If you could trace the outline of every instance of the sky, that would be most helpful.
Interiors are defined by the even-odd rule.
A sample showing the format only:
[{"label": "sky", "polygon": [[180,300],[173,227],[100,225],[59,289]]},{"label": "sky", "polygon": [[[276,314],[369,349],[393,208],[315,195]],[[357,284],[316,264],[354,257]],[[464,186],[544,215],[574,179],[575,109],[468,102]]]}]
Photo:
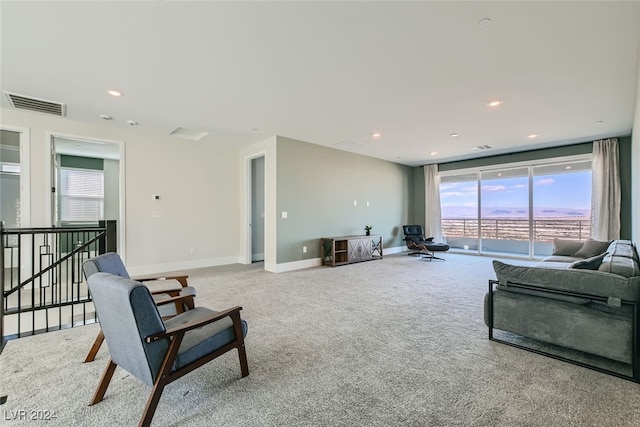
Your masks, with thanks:
[{"label": "sky", "polygon": [[[533,195],[534,217],[566,217],[589,216],[591,200],[591,171],[586,171],[539,176],[533,178]],[[528,177],[516,177],[514,178],[499,178],[482,181],[482,217],[498,216],[519,217],[528,217]],[[442,218],[465,217],[477,217],[477,181],[472,181],[457,183],[442,183],[440,187],[442,214]]]}]

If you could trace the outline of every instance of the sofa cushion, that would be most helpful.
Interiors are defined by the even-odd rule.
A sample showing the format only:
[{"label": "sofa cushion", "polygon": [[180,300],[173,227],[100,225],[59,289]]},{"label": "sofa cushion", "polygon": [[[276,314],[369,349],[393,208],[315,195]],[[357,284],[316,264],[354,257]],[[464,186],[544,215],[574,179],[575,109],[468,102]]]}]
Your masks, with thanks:
[{"label": "sofa cushion", "polygon": [[548,266],[545,264],[554,263],[565,263],[564,267],[566,268],[571,263],[582,259],[584,258],[579,258],[570,256],[566,256],[550,255],[552,256],[545,257],[538,266]]},{"label": "sofa cushion", "polygon": [[613,257],[621,257],[630,258],[638,262],[638,254],[634,246],[631,241],[627,240],[613,240],[607,249],[607,250],[611,255]]},{"label": "sofa cushion", "polygon": [[587,258],[595,256],[606,252],[611,242],[609,241],[599,241],[589,238],[577,252],[574,253],[573,256],[583,258]]},{"label": "sofa cushion", "polygon": [[599,271],[616,274],[628,278],[636,276],[640,276],[640,266],[638,262],[632,258],[623,257],[617,256],[613,257],[610,254],[603,259],[603,261],[598,268]]},{"label": "sofa cushion", "polygon": [[557,256],[573,256],[577,251],[581,249],[584,243],[583,241],[554,238],[554,249],[552,255]]},{"label": "sofa cushion", "polygon": [[501,286],[506,286],[508,282],[536,286],[542,288],[553,289],[584,294],[585,298],[590,295],[606,298],[617,298],[629,301],[640,301],[640,277],[625,278],[619,275],[595,270],[542,268],[538,267],[509,265],[494,259],[493,263],[497,278]]},{"label": "sofa cushion", "polygon": [[599,255],[575,261],[569,265],[569,268],[580,269],[597,270],[601,264],[604,258],[609,252],[606,252]]}]

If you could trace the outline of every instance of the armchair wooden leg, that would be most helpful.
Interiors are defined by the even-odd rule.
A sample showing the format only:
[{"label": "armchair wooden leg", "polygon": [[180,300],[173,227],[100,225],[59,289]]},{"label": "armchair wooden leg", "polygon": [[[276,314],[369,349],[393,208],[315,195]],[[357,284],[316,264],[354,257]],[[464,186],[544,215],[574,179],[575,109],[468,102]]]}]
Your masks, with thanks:
[{"label": "armchair wooden leg", "polygon": [[166,384],[161,377],[156,382],[153,387],[142,416],[140,421],[138,425],[140,427],[146,427],[150,426],[153,417],[163,391]]},{"label": "armchair wooden leg", "polygon": [[92,400],[89,405],[90,406],[98,403],[103,400],[105,394],[111,379],[117,366],[110,358],[107,366],[103,374],[100,382],[95,392]]},{"label": "armchair wooden leg", "polygon": [[95,340],[84,362],[85,363],[91,362],[94,361],[96,355],[104,340],[104,335],[102,330],[100,330],[98,335]]},{"label": "armchair wooden leg", "polygon": [[245,377],[249,375],[249,371],[248,366],[246,353],[242,328],[242,324],[239,312],[235,312],[230,316],[233,322],[235,336],[236,338],[239,359],[241,370],[241,376]]},{"label": "armchair wooden leg", "polygon": [[242,345],[238,347],[238,352],[241,370],[241,377],[245,377],[249,375],[249,372],[247,359],[246,352],[244,344],[244,341],[242,341]]}]

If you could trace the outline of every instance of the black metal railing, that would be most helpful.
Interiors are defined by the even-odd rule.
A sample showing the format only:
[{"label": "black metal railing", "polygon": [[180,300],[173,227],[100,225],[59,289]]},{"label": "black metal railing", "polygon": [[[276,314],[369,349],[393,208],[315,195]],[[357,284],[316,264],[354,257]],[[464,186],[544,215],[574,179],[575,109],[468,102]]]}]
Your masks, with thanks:
[{"label": "black metal railing", "polygon": [[0,270],[2,274],[0,278],[1,301],[0,308],[0,351],[4,345],[6,340],[95,322],[96,317],[86,283],[82,273],[82,263],[89,258],[101,253],[117,251],[116,221],[101,221],[96,227],[65,227],[4,229],[0,223]]},{"label": "black metal railing", "polygon": [[[554,238],[585,240],[590,236],[590,219],[556,218],[546,218],[544,219],[533,219],[532,235],[533,241],[544,242],[552,242]],[[529,240],[529,220],[514,218],[482,218],[480,225],[482,238],[509,240]],[[465,218],[446,218],[441,221],[443,235],[449,237],[472,238],[478,238],[478,220]]]}]

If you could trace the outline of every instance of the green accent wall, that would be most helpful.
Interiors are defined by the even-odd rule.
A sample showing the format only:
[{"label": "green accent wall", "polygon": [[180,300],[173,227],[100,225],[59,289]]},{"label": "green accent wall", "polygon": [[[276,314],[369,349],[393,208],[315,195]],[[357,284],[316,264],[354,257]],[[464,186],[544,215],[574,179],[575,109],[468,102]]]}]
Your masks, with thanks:
[{"label": "green accent wall", "polygon": [[103,160],[104,159],[75,156],[65,155],[60,155],[60,166],[65,167],[83,169],[102,170],[104,169]]},{"label": "green accent wall", "polygon": [[[277,137],[277,227],[277,264],[321,257],[319,238],[348,235],[364,235],[364,225],[373,225],[372,234],[379,234],[383,236],[385,248],[404,246],[401,226],[413,220],[415,208],[415,188],[414,168],[352,153],[281,137]],[[281,218],[282,211],[287,212],[288,218]],[[302,246],[307,246],[307,253],[303,253]]]},{"label": "green accent wall", "polygon": [[[485,167],[509,163],[529,161],[591,153],[592,149],[592,141],[551,148],[513,153],[439,164],[438,167],[439,171],[449,171],[461,169]],[[618,136],[619,150],[619,159],[621,190],[621,239],[631,239],[632,227],[631,196],[632,192],[631,177],[631,136]]]}]

